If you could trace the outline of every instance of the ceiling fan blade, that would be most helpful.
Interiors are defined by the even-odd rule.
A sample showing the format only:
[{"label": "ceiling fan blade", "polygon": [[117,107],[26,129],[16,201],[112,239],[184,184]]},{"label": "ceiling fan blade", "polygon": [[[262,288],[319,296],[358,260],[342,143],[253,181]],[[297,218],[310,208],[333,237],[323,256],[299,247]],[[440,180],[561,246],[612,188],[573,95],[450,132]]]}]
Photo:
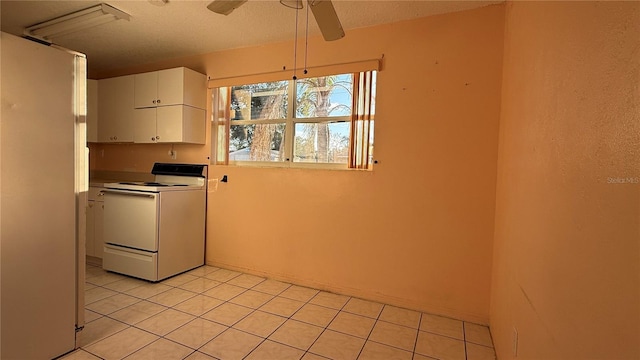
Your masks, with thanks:
[{"label": "ceiling fan blade", "polygon": [[331,0],[308,0],[308,4],[313,14],[325,40],[330,41],[337,40],[344,37],[345,34],[334,7]]},{"label": "ceiling fan blade", "polygon": [[224,15],[228,15],[235,9],[243,4],[248,0],[214,0],[206,7],[210,10],[216,13]]}]

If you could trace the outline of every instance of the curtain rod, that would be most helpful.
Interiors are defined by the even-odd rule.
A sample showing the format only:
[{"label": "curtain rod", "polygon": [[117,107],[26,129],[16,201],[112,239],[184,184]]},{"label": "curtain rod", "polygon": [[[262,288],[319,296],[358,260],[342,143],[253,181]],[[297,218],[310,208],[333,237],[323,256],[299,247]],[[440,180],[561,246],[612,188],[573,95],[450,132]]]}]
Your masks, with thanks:
[{"label": "curtain rod", "polygon": [[[309,72],[307,75],[301,77],[313,77],[312,71],[313,72],[324,69],[343,68],[351,71],[343,71],[346,72],[355,72],[371,70],[375,70],[380,71],[382,67],[382,62],[384,58],[384,54],[379,58],[356,61],[306,67]],[[209,83],[213,83],[218,84],[227,82],[233,82],[233,80],[255,77],[260,77],[271,78],[283,76],[288,73],[293,73],[294,69],[288,69],[284,65],[282,70],[262,72],[256,73],[222,77],[218,78],[208,77]],[[297,68],[294,70],[304,70],[301,68]],[[360,70],[352,70],[360,68]]]}]

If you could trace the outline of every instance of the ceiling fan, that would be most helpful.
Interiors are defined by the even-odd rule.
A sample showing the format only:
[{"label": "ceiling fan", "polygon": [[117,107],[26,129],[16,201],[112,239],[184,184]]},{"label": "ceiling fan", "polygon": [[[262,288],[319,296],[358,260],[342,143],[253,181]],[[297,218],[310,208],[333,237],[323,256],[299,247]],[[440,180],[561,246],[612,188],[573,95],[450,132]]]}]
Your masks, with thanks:
[{"label": "ceiling fan", "polygon": [[[331,0],[307,0],[307,6],[309,6],[325,40],[330,41],[337,40],[345,36],[343,29]],[[235,9],[244,4],[248,0],[214,0],[206,7],[210,10],[216,13],[224,15],[229,15]],[[280,2],[285,6],[297,9],[303,9],[303,0],[281,0]]]}]

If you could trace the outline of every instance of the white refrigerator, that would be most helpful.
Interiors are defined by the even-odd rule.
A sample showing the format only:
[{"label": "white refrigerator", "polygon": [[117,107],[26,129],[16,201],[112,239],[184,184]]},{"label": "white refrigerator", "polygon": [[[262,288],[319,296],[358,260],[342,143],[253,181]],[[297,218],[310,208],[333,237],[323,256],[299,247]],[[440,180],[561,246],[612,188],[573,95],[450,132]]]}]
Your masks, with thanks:
[{"label": "white refrigerator", "polygon": [[0,359],[52,359],[75,349],[77,330],[81,329],[84,323],[85,219],[88,172],[85,119],[86,109],[86,59],[84,55],[36,43],[1,32],[0,45],[1,101],[0,134]]}]

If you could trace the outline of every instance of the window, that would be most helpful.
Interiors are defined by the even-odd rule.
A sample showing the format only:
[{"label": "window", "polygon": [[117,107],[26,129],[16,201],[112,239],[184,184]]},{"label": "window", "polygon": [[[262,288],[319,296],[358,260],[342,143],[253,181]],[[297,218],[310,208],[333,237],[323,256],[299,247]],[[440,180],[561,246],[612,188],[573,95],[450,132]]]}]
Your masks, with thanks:
[{"label": "window", "polygon": [[[375,91],[375,71],[365,73],[345,74],[306,78],[296,80],[256,83],[214,89],[214,127],[217,131],[216,159],[218,163],[243,164],[259,164],[279,166],[311,166],[342,168],[370,168],[373,143],[373,122]],[[364,161],[353,161],[356,156],[365,157]]]},{"label": "window", "polygon": [[289,109],[288,102],[289,82],[285,81],[262,83],[231,87],[230,92],[229,112],[230,116],[229,147],[229,161],[233,162],[240,161],[285,161],[285,132]]}]

